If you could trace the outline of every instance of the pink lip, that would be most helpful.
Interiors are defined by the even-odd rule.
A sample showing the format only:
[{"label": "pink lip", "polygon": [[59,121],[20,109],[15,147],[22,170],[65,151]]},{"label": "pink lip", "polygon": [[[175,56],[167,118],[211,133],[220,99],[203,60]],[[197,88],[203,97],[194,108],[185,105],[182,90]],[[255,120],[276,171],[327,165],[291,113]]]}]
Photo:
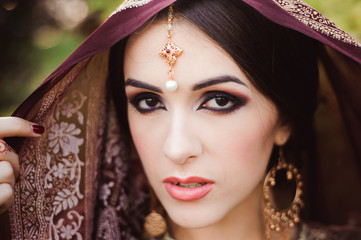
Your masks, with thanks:
[{"label": "pink lip", "polygon": [[[207,195],[213,188],[214,184],[214,182],[205,178],[197,177],[192,176],[194,177],[189,177],[185,179],[182,179],[174,177],[169,177],[165,179],[164,180],[165,187],[168,192],[170,196],[177,200],[187,201],[191,201],[200,199]],[[186,184],[191,183],[206,183],[203,185],[198,187],[190,188],[182,187],[175,184],[178,183]]]}]

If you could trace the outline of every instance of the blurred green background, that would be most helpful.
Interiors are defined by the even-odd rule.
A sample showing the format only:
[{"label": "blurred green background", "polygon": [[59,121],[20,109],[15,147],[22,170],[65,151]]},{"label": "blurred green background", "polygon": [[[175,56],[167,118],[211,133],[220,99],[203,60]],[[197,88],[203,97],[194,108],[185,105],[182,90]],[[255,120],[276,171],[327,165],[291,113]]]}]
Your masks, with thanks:
[{"label": "blurred green background", "polygon": [[[2,56],[0,60],[0,116],[10,115],[21,102],[88,36],[96,27],[100,25],[123,0],[0,0],[0,44]],[[306,2],[320,11],[335,22],[339,26],[361,41],[361,0],[306,0]]]}]

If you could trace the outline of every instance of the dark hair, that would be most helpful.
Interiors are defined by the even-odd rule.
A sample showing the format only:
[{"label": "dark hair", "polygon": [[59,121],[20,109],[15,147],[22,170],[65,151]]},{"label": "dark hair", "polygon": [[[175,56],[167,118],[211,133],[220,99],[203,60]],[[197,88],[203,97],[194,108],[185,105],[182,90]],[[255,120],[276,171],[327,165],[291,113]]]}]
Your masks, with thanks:
[{"label": "dark hair", "polygon": [[[178,0],[173,6],[175,13],[189,20],[223,48],[235,61],[247,76],[256,89],[277,106],[281,119],[285,124],[289,124],[292,130],[291,137],[284,147],[284,151],[287,159],[300,166],[302,162],[311,161],[314,157],[314,141],[313,118],[317,105],[318,81],[318,75],[317,58],[319,43],[304,35],[271,22],[251,7],[242,1],[236,0]],[[122,71],[121,67],[123,60],[118,51],[123,52],[125,45],[124,39],[111,50],[111,62],[117,62],[117,65],[110,65],[110,76],[114,79],[112,89],[117,92],[113,96],[118,107],[120,120],[125,124],[126,108],[120,103],[125,100],[124,93],[119,96],[119,87],[121,88]],[[278,153],[275,147],[269,164],[274,164],[277,159]],[[156,18],[165,19],[169,9],[163,9]]]},{"label": "dark hair", "polygon": [[301,162],[299,158],[309,148],[308,144],[312,141],[313,117],[317,104],[318,80],[317,53],[318,42],[299,33],[278,25],[270,21],[244,2],[237,0],[218,1],[201,0],[197,1],[185,0],[176,2],[174,6],[175,11],[191,21],[222,47],[238,64],[258,91],[259,91],[276,105],[283,121],[291,126],[293,134],[285,147],[291,158],[297,162]]}]

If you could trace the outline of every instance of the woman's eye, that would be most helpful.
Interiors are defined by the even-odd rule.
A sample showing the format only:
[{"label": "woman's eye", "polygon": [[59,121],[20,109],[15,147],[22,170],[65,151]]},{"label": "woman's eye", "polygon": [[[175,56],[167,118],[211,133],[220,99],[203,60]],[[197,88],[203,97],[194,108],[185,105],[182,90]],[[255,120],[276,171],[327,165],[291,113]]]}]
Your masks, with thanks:
[{"label": "woman's eye", "polygon": [[149,108],[159,107],[160,106],[160,102],[156,99],[152,98],[146,98],[148,99],[144,99],[140,101],[138,105],[139,105],[139,107],[144,109]]},{"label": "woman's eye", "polygon": [[165,108],[158,95],[153,93],[140,93],[130,100],[130,102],[138,111],[142,113],[146,113],[154,111],[154,110],[163,109],[165,110]]},{"label": "woman's eye", "polygon": [[200,107],[197,110],[203,109],[219,113],[228,113],[238,109],[239,108],[247,103],[247,99],[245,98],[240,98],[224,92],[210,92],[206,93],[205,98],[202,103]]},{"label": "woman's eye", "polygon": [[227,97],[215,97],[204,104],[204,106],[208,107],[209,108],[226,108],[232,106],[234,103],[230,101]]}]

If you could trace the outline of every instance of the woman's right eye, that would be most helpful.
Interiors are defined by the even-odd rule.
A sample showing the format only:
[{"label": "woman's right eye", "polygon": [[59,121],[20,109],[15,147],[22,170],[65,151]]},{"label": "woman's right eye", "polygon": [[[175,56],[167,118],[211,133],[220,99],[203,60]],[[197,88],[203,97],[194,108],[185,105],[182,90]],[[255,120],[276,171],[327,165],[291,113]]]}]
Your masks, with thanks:
[{"label": "woman's right eye", "polygon": [[161,101],[159,96],[156,94],[148,92],[144,93],[142,93],[138,94],[130,100],[130,102],[139,112],[144,113],[148,113],[159,109],[166,110],[165,106],[164,105]]}]

